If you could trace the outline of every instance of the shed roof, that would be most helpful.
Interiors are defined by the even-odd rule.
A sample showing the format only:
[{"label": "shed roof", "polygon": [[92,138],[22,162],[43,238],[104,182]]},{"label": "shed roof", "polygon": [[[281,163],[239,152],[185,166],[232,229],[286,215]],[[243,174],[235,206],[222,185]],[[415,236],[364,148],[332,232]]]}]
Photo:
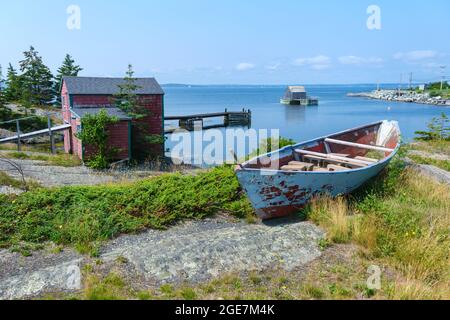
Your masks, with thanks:
[{"label": "shed roof", "polygon": [[[62,77],[65,83],[69,94],[89,95],[94,94],[100,94],[111,95],[119,93],[119,86],[125,83],[124,78],[114,78],[92,77]],[[155,78],[136,78],[135,84],[140,87],[134,92],[141,95],[152,94],[164,94],[163,90]]]},{"label": "shed roof", "polygon": [[288,87],[289,91],[294,92],[299,92],[303,93],[306,92],[305,87],[303,86],[290,86]]},{"label": "shed roof", "polygon": [[81,118],[86,115],[90,114],[94,115],[98,113],[102,110],[106,110],[107,114],[112,117],[116,117],[120,120],[131,120],[131,116],[130,118],[125,112],[116,107],[110,106],[82,106],[78,105],[71,109],[71,110],[75,115]]}]

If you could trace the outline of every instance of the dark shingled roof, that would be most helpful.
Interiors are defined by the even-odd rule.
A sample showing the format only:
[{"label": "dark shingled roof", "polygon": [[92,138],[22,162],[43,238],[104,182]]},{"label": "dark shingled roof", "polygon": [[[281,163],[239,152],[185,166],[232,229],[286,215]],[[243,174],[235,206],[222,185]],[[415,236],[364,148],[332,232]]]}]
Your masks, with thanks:
[{"label": "dark shingled roof", "polygon": [[131,120],[131,116],[130,118],[125,112],[116,107],[108,106],[80,106],[78,105],[71,109],[71,110],[75,115],[81,118],[86,115],[91,114],[95,115],[95,114],[99,113],[102,109],[106,110],[106,111],[109,116],[113,116],[119,118],[119,120]]},{"label": "dark shingled roof", "polygon": [[[112,78],[90,77],[63,77],[67,87],[69,94],[90,95],[101,94],[110,95],[119,93],[119,85],[124,84],[124,78]],[[136,89],[136,94],[164,94],[164,91],[154,78],[137,78],[135,83],[141,88]]]}]

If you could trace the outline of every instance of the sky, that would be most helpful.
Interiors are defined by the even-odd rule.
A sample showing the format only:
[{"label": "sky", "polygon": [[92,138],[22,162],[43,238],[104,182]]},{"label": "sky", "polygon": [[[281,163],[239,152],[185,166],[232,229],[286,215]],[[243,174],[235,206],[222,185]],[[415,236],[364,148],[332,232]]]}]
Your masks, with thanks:
[{"label": "sky", "polygon": [[12,1],[0,0],[0,62],[4,70],[10,62],[17,68],[23,52],[33,45],[54,73],[68,52],[84,69],[80,76],[122,76],[130,62],[139,77],[155,76],[160,83],[218,84],[334,84],[408,82],[412,72],[414,82],[425,82],[439,80],[441,75],[450,75],[450,0],[417,1],[413,0],[348,0],[344,1],[328,0],[307,1],[303,0],[133,0],[123,1],[101,0],[16,0]]}]

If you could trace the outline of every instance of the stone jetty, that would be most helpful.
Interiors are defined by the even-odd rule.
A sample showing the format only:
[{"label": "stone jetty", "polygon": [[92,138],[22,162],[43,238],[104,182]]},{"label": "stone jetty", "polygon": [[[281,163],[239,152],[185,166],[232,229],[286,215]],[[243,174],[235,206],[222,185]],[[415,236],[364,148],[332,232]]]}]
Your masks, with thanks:
[{"label": "stone jetty", "polygon": [[352,97],[361,97],[380,100],[401,102],[425,104],[445,106],[445,105],[450,106],[450,100],[444,98],[440,96],[432,97],[427,93],[418,93],[414,91],[400,90],[375,90],[371,92],[351,93],[347,94],[347,96]]}]

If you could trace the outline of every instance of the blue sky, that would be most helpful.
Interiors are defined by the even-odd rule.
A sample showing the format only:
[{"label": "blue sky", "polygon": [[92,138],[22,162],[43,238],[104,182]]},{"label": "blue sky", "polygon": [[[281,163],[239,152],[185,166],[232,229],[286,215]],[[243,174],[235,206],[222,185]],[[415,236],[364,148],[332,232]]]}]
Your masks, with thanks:
[{"label": "blue sky", "polygon": [[[411,72],[417,82],[438,80],[441,73],[439,65],[447,65],[446,74],[450,74],[450,0],[415,1],[359,0],[336,1],[332,0],[313,1],[289,0],[188,0],[130,1],[84,0],[1,1],[0,8],[0,64],[5,68],[10,61],[17,67],[23,51],[33,44],[54,72],[66,53],[70,53],[84,69],[82,76],[122,76],[128,63],[133,63],[137,76],[155,76],[162,83],[225,84],[353,83],[399,82],[402,74],[405,82]],[[366,9],[371,5],[377,5],[381,11],[381,30],[369,30],[366,23],[369,17]],[[67,7],[73,4],[80,8],[81,28],[72,30],[67,29]]]}]

